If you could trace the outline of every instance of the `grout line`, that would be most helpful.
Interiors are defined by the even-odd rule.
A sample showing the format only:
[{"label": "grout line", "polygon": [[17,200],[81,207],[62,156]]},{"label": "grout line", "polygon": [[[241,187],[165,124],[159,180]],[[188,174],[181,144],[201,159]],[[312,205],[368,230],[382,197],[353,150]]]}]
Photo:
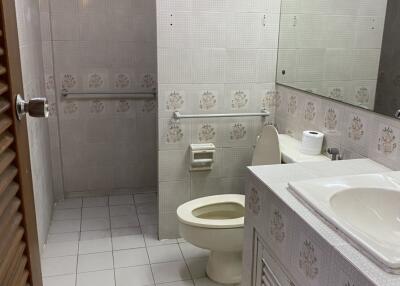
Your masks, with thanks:
[{"label": "grout line", "polygon": [[81,218],[80,229],[78,237],[78,247],[76,266],[75,284],[75,286],[77,286],[78,282],[78,270],[79,254],[79,245],[81,240],[82,224],[82,219],[83,221],[82,217],[83,211],[81,207],[80,211],[81,209]]},{"label": "grout line", "polygon": [[[139,220],[139,223],[139,224],[145,246],[146,252],[149,262],[150,271],[151,271],[154,284],[154,285],[156,284],[154,276],[154,273],[151,264],[150,256],[148,251],[148,247],[146,241],[144,233],[143,235],[142,227]],[[138,215],[137,204],[136,206],[136,201],[134,200],[134,203],[136,215],[138,218],[139,219]],[[134,195],[131,196],[133,196],[133,200],[134,199]]]},{"label": "grout line", "polygon": [[116,281],[115,265],[114,258],[113,239],[112,237],[111,224],[111,217],[109,201],[109,195],[107,199],[108,205],[108,215],[110,230],[111,249],[112,259],[113,268],[114,282],[114,286],[115,286],[117,282]]},{"label": "grout line", "polygon": [[183,253],[180,243],[178,243],[178,246],[182,255],[183,259],[183,261],[184,261],[190,276],[193,283],[194,285],[194,278],[191,272],[187,261]]}]

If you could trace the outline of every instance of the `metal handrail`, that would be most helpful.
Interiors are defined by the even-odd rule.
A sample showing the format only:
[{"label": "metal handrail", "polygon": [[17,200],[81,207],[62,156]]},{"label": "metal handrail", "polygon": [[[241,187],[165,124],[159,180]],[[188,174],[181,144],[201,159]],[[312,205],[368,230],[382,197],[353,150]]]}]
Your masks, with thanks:
[{"label": "metal handrail", "polygon": [[261,112],[257,113],[234,113],[228,114],[230,113],[224,114],[190,114],[184,115],[182,114],[178,111],[174,112],[173,115],[174,119],[180,119],[201,118],[216,118],[237,117],[254,117],[258,116],[265,117],[270,116],[270,112],[269,112],[265,110],[261,110]]},{"label": "metal handrail", "polygon": [[[68,97],[71,95],[92,95],[88,97],[91,98],[102,98],[102,99],[106,98],[115,99],[127,99],[131,98],[142,99],[146,99],[150,98],[149,96],[150,94],[151,98],[155,98],[158,92],[154,91],[69,91],[65,89],[64,88],[60,94],[64,97]],[[81,97],[77,97],[76,96],[72,97],[72,98],[76,99]]]}]

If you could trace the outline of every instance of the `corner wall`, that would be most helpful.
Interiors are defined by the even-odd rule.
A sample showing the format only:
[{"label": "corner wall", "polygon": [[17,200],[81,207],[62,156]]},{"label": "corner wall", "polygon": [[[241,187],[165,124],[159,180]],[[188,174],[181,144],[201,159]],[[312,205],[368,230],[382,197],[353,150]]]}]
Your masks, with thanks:
[{"label": "corner wall", "polygon": [[[157,38],[159,94],[158,113],[159,146],[158,158],[159,170],[158,174],[159,192],[159,238],[175,238],[179,236],[176,209],[179,205],[189,200],[205,196],[228,193],[242,193],[244,189],[244,174],[245,166],[250,164],[254,143],[263,123],[260,118],[246,118],[179,120],[172,120],[173,111],[179,111],[184,114],[258,112],[263,108],[270,110],[271,114],[266,123],[271,123],[274,117],[274,109],[276,54],[278,35],[280,0],[231,1],[191,0],[183,1],[173,0],[167,1],[157,0]],[[189,157],[188,151],[190,143],[214,143],[217,149],[214,167],[211,172],[189,172]]]}]

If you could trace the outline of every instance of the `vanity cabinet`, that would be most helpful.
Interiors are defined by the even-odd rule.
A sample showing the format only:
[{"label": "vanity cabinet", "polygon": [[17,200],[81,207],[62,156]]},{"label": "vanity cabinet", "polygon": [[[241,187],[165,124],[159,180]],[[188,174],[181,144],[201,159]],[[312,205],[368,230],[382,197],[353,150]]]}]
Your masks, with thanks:
[{"label": "vanity cabinet", "polygon": [[[294,211],[280,198],[265,184],[254,175],[250,175],[247,181],[246,194],[245,239],[243,255],[243,270],[242,286],[368,286],[377,285],[368,280],[361,272],[344,257],[316,231],[310,227],[309,222],[321,225],[321,232],[328,227],[313,214],[305,218]],[[296,200],[291,194],[287,193],[287,200]],[[276,184],[286,191],[285,184]],[[338,238],[332,237],[333,241]]]}]

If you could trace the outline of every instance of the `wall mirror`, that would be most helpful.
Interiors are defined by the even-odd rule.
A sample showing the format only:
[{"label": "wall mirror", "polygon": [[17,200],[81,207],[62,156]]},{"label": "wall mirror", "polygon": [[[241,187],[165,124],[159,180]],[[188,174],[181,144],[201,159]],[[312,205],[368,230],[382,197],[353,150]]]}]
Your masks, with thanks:
[{"label": "wall mirror", "polygon": [[318,95],[327,97],[393,117],[400,108],[400,1],[396,0],[282,0],[277,72],[277,83],[306,91]]}]

